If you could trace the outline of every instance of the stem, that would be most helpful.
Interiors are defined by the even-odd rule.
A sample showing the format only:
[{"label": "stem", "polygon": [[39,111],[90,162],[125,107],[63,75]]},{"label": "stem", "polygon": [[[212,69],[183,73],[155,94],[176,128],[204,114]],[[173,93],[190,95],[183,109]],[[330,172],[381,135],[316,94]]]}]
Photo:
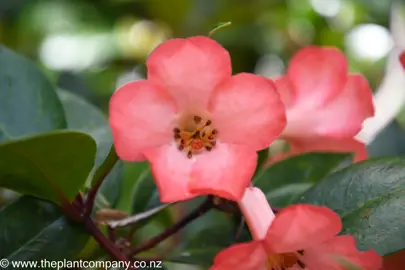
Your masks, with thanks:
[{"label": "stem", "polygon": [[143,251],[150,249],[154,247],[172,235],[176,233],[183,228],[189,223],[199,217],[203,215],[211,209],[215,207],[214,206],[211,196],[207,200],[189,214],[179,221],[172,226],[163,231],[162,233],[141,244],[141,245],[134,249],[132,251],[130,255],[133,256]]},{"label": "stem", "polygon": [[107,251],[112,257],[120,261],[129,261],[129,259],[124,255],[121,252],[108,238],[104,235],[90,218],[87,218],[84,223],[86,228],[100,245],[103,249]]}]

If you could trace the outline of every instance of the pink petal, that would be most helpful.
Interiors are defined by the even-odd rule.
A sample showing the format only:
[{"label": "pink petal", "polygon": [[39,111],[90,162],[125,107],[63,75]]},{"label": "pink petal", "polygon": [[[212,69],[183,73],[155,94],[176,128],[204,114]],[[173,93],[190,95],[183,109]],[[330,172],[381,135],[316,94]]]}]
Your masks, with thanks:
[{"label": "pink petal", "polygon": [[189,199],[196,196],[189,192],[188,184],[190,180],[190,176],[194,160],[188,159],[184,153],[180,151],[173,145],[165,145],[145,150],[144,153],[150,162],[151,170],[159,192],[161,203],[170,203]]},{"label": "pink petal", "polygon": [[210,152],[205,152],[200,155],[196,156],[196,162],[193,166],[189,188],[191,193],[201,195],[207,195],[209,194],[219,196],[226,199],[236,201],[240,201],[248,184],[249,184],[254,173],[257,161],[257,152],[246,146],[221,143],[217,143],[216,147]]},{"label": "pink petal", "polygon": [[237,269],[250,270],[266,270],[265,263],[267,256],[261,241],[251,241],[253,242],[232,245],[232,246],[223,250],[217,254],[214,260],[214,263],[210,270],[233,270]]},{"label": "pink petal", "polygon": [[361,130],[364,120],[374,115],[373,95],[366,79],[360,75],[350,75],[345,86],[340,93],[336,97],[323,107],[319,109],[311,111],[302,111],[298,108],[287,111],[288,124],[284,134],[287,137],[293,138],[321,136],[333,138],[342,138],[353,137]]},{"label": "pink petal", "polygon": [[337,140],[338,139],[320,138],[315,138],[311,140],[291,141],[291,151],[290,155],[303,153],[308,152],[326,152],[355,153],[354,157],[353,162],[358,162],[364,160],[368,158],[367,150],[365,144],[362,143],[352,138]]},{"label": "pink petal", "polygon": [[174,98],[179,106],[187,106],[191,103],[195,106],[205,108],[208,102],[210,94],[220,83],[231,76],[231,62],[229,54],[223,47],[214,40],[203,36],[196,36],[184,39],[171,39],[158,46],[151,54],[147,62],[148,73],[147,76],[149,80],[155,81],[162,85]]},{"label": "pink petal", "polygon": [[248,145],[255,150],[263,149],[267,147],[280,135],[286,125],[285,110],[284,106],[271,81],[262,77],[253,74],[241,73],[228,80],[215,91],[210,102],[209,109],[213,115],[213,120],[219,131],[218,138],[223,141],[229,143]]},{"label": "pink petal", "polygon": [[264,239],[267,233],[269,227],[273,220],[274,220],[275,216],[268,202],[266,197],[262,191],[258,188],[252,187],[248,187],[245,191],[243,198],[239,203],[239,207],[248,225],[254,240],[260,240]]},{"label": "pink petal", "polygon": [[319,258],[319,253],[322,253],[328,257],[322,256],[324,259],[327,258],[330,265],[334,265],[335,264],[340,265],[342,264],[338,261],[343,259],[365,270],[377,270],[381,269],[383,262],[382,257],[378,255],[374,250],[370,250],[363,252],[357,250],[355,241],[353,237],[348,235],[334,237],[324,242],[317,246],[313,253],[317,253]]},{"label": "pink petal", "polygon": [[296,94],[297,101],[302,107],[316,109],[323,106],[337,95],[343,87],[347,79],[348,69],[347,61],[344,55],[336,48],[309,46],[298,51],[291,60],[287,71],[287,75],[291,82]]},{"label": "pink petal", "polygon": [[280,96],[283,102],[287,109],[291,108],[294,106],[296,99],[296,94],[290,81],[288,77],[286,75],[275,80],[274,82],[276,89]]},{"label": "pink petal", "polygon": [[172,139],[172,134],[173,120],[177,110],[170,96],[155,84],[149,81],[144,80],[129,83],[121,87],[114,93],[110,101],[109,108],[109,123],[111,127],[116,151],[119,157],[124,160],[131,161],[138,161],[143,159],[141,151],[146,148],[158,146],[168,142]]},{"label": "pink petal", "polygon": [[326,207],[304,204],[299,204],[286,207],[279,212],[270,227],[267,234],[265,242],[269,249],[270,250],[276,253],[284,253],[295,252],[318,244],[331,238],[338,233],[339,233],[342,228],[342,224],[339,216],[334,212]]}]

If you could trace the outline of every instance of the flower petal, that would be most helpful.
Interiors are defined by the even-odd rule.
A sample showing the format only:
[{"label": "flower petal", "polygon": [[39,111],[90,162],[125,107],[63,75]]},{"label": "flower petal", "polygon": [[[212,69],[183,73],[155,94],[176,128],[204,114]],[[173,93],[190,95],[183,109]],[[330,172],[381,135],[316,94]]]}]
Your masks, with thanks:
[{"label": "flower petal", "polygon": [[237,201],[241,200],[245,190],[252,178],[254,173],[257,161],[257,153],[247,146],[227,144],[218,142],[215,148],[210,152],[205,152],[200,155],[196,156],[196,162],[193,166],[189,183],[190,192],[197,195],[215,195],[230,200]]},{"label": "flower petal", "polygon": [[147,157],[150,163],[152,173],[158,189],[160,197],[161,203],[170,203],[189,199],[196,196],[189,192],[188,185],[192,168],[195,161],[187,158],[185,154],[177,149],[174,145],[167,144],[162,146],[148,149],[144,151],[145,156]]},{"label": "flower petal", "polygon": [[348,69],[348,64],[346,58],[338,49],[326,47],[309,46],[300,50],[295,54],[290,62],[287,72],[289,78],[296,94],[297,102],[302,107],[315,109],[323,106],[337,95],[343,87],[347,79]]},{"label": "flower petal", "polygon": [[271,81],[262,77],[253,74],[241,73],[228,80],[215,91],[210,101],[209,109],[213,115],[213,120],[219,131],[218,138],[224,142],[248,145],[252,147],[256,150],[264,149],[281,134],[286,124],[285,108]]},{"label": "flower petal", "polygon": [[148,74],[147,75],[148,79],[155,81],[162,85],[174,98],[179,106],[187,106],[191,103],[196,106],[205,108],[208,102],[210,94],[221,82],[230,77],[232,73],[229,53],[218,43],[214,40],[207,37],[200,36],[196,36],[185,39],[172,39],[167,41],[160,45],[152,52],[147,61]]},{"label": "flower petal", "polygon": [[144,157],[140,153],[142,149],[161,145],[172,140],[172,132],[173,122],[177,109],[168,93],[164,91],[155,84],[149,81],[144,80],[129,83],[124,85],[115,92],[110,100],[109,109],[109,123],[111,127],[114,141],[115,148],[119,157],[124,160],[131,161],[138,161]]},{"label": "flower petal", "polygon": [[277,92],[279,93],[280,97],[284,104],[287,109],[291,108],[295,105],[296,99],[296,94],[292,85],[288,77],[286,76],[282,76],[284,77],[277,78],[274,82]]},{"label": "flower petal", "polygon": [[239,207],[248,225],[254,240],[260,240],[264,239],[267,233],[269,227],[273,220],[274,220],[275,216],[268,202],[266,197],[262,191],[258,188],[254,187],[248,187],[245,191],[243,198],[239,203]]},{"label": "flower petal", "polygon": [[326,207],[304,204],[295,205],[289,206],[281,210],[276,216],[268,231],[265,242],[268,248],[275,253],[287,253],[292,252],[316,245],[331,238],[338,233],[339,233],[342,228],[342,224],[339,215]]},{"label": "flower petal", "polygon": [[400,55],[399,59],[401,64],[404,69],[405,69],[405,52],[402,52]]},{"label": "flower petal", "polygon": [[381,269],[383,261],[381,256],[379,256],[374,250],[370,250],[363,252],[359,251],[356,247],[356,243],[353,237],[348,235],[344,235],[340,236],[334,237],[322,243],[316,247],[317,253],[328,254],[328,260],[331,264],[336,263],[340,265],[343,264],[339,261],[344,260],[361,268],[365,270],[377,270]]},{"label": "flower petal", "polygon": [[315,138],[311,140],[292,141],[290,145],[291,145],[291,150],[290,155],[299,154],[307,152],[327,152],[354,153],[353,162],[358,162],[367,159],[368,155],[366,145],[352,138],[337,140],[338,139],[320,138]]},{"label": "flower petal", "polygon": [[254,241],[246,243],[232,245],[231,247],[225,249],[218,253],[214,259],[213,265],[209,270],[232,270],[236,269],[251,270],[266,270],[265,262],[267,258],[267,256],[261,241]]},{"label": "flower petal", "polygon": [[342,91],[332,100],[323,107],[316,110],[308,111],[304,111],[297,108],[287,111],[288,124],[283,136],[292,138],[322,136],[333,138],[342,138],[353,137],[361,130],[364,120],[374,115],[373,96],[372,92],[366,79],[361,75],[350,75]]}]

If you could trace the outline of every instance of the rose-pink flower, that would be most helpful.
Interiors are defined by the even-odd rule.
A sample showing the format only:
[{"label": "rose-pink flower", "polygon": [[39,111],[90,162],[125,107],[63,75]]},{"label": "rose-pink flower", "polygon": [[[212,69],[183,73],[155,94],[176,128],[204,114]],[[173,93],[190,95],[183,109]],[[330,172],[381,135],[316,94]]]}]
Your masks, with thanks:
[{"label": "rose-pink flower", "polygon": [[184,39],[171,39],[158,46],[147,59],[147,80],[131,82],[118,89],[111,98],[109,119],[116,151],[120,158],[127,161],[137,161],[148,160],[160,194],[161,201],[166,203],[189,199],[196,196],[210,194],[236,201],[240,200],[246,187],[250,181],[257,163],[257,151],[268,147],[282,132],[286,123],[285,108],[271,81],[256,75],[243,73],[232,76],[230,56],[228,52],[214,40],[203,36],[197,36]]},{"label": "rose-pink flower", "polygon": [[374,115],[373,95],[367,80],[363,75],[349,73],[347,60],[342,52],[332,47],[325,47],[309,46],[300,50],[292,57],[285,75],[275,80],[276,87],[286,107],[287,125],[281,137],[290,144],[290,152],[286,155],[270,159],[270,164],[278,159],[305,152],[351,152],[355,153],[354,161],[359,161],[367,158],[367,153],[365,145],[354,138],[357,133],[361,130],[364,120]]}]

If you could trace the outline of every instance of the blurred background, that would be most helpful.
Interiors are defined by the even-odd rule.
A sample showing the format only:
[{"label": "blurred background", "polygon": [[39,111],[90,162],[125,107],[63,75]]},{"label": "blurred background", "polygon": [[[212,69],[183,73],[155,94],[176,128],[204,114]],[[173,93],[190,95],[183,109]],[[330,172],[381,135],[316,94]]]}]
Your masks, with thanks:
[{"label": "blurred background", "polygon": [[[402,3],[398,2],[396,8],[391,7],[392,2],[387,0],[245,0],[98,0],[0,0],[0,42],[35,62],[55,85],[59,88],[73,92],[99,108],[106,114],[110,96],[118,86],[131,80],[143,79],[145,72],[145,60],[150,52],[160,43],[169,38],[196,35],[206,35],[215,23],[231,21],[232,25],[215,33],[213,37],[229,50],[232,58],[234,72],[251,72],[271,78],[281,75],[293,54],[301,47],[312,44],[334,46],[343,50],[349,61],[351,71],[362,73],[368,78],[373,91],[386,91],[381,104],[392,109],[391,102],[396,102],[395,110],[390,112],[383,129],[369,145],[370,156],[405,154],[404,114],[402,108],[404,98],[402,92],[405,81],[403,73],[396,58],[399,48],[405,48],[405,32],[402,20]],[[128,194],[132,189],[131,165],[126,164],[126,181],[117,207],[125,211],[130,208]],[[400,74],[391,77],[389,83],[383,84],[388,72]],[[393,64],[387,66],[390,54],[394,56]],[[192,269],[176,267],[172,269]]]}]

